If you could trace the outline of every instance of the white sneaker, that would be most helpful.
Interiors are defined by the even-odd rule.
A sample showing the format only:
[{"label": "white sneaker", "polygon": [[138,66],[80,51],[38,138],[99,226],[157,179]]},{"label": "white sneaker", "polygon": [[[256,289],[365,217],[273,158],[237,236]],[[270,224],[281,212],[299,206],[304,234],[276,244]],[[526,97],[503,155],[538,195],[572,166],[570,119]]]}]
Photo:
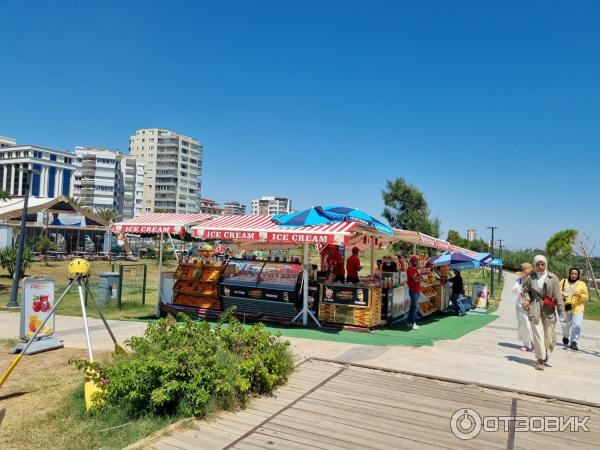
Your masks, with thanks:
[{"label": "white sneaker", "polygon": [[414,325],[413,323],[412,329],[414,330],[418,330],[419,328],[419,326],[415,323]]}]

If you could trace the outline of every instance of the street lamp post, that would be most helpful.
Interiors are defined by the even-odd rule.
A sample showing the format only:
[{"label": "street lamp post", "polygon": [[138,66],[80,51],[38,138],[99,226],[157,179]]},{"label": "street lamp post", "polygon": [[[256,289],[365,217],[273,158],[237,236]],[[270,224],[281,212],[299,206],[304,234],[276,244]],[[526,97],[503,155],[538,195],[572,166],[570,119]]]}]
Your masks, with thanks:
[{"label": "street lamp post", "polygon": [[[490,252],[493,256],[494,248],[494,231],[499,227],[493,226],[489,226],[486,228],[491,229],[491,235]],[[494,267],[492,266],[490,267],[491,273],[491,279],[490,277],[491,285],[491,289],[490,293],[493,298],[494,294]]]},{"label": "street lamp post", "polygon": [[15,266],[13,275],[11,295],[7,307],[17,308],[19,305],[17,300],[19,284],[21,275],[21,267],[24,242],[26,231],[26,226],[28,203],[32,179],[33,170],[29,168],[21,168],[26,180],[26,184],[23,209],[22,211],[21,218],[18,242],[17,252]]},{"label": "street lamp post", "polygon": [[[499,256],[500,260],[502,257],[502,252],[503,248],[502,243],[504,240],[502,239],[498,239],[499,245]],[[501,265],[499,269],[498,278],[498,285],[501,281],[503,272],[503,265]]]}]

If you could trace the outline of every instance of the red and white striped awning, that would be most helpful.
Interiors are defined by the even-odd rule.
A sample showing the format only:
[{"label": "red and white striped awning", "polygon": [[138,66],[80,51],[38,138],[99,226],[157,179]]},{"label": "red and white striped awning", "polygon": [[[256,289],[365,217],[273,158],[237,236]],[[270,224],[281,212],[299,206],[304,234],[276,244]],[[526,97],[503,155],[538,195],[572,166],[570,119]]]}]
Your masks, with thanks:
[{"label": "red and white striped awning", "polygon": [[164,233],[184,235],[187,227],[190,227],[204,221],[211,219],[212,215],[199,213],[195,214],[159,213],[147,213],[127,221],[116,223],[112,226],[113,233],[151,234],[155,234]]},{"label": "red and white striped awning", "polygon": [[459,252],[468,256],[477,257],[478,253],[454,245],[448,242],[425,234],[417,231],[394,229],[393,239],[399,241],[407,242],[413,244],[424,247],[432,248],[452,252]]},{"label": "red and white striped awning", "polygon": [[272,215],[226,215],[200,224],[192,228],[192,236],[197,238],[206,239],[223,240],[235,242],[258,242],[288,244],[296,244],[301,245],[305,243],[316,244],[345,244],[353,231],[362,230],[362,226],[355,222],[343,222],[317,226],[293,227],[287,227],[275,224],[271,219]]}]

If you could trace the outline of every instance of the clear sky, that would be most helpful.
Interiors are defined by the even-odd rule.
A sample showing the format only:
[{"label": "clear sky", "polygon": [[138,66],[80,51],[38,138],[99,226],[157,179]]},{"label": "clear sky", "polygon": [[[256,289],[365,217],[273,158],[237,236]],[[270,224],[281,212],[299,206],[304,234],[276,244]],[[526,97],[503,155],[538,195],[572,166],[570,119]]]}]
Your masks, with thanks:
[{"label": "clear sky", "polygon": [[403,176],[423,191],[434,214],[442,220],[442,231],[475,228],[489,240],[488,225],[499,226],[496,235],[510,248],[542,246],[553,231],[573,227],[600,237],[599,189],[600,83],[600,1],[526,1],[264,1],[38,1],[0,0],[0,134],[17,138],[18,142],[71,150],[78,145],[94,145],[127,150],[129,136],[138,128],[161,127],[192,136],[204,143],[203,196],[217,200],[248,200],[263,195],[289,196],[297,209],[325,203],[354,206],[379,216],[383,208],[381,193],[387,179]]}]

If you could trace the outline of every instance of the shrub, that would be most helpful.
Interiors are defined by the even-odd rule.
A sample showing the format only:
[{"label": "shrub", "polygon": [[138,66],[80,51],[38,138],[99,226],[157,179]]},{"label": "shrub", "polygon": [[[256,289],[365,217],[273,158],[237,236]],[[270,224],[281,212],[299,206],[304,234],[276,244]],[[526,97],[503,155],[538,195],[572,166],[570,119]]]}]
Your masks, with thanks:
[{"label": "shrub", "polygon": [[[16,264],[18,245],[12,245],[14,246],[3,248],[5,249],[0,250],[0,266],[8,271],[9,275],[12,277],[14,273]],[[28,246],[24,246],[23,249],[20,274],[21,278],[25,276],[25,273],[28,268],[30,268],[33,260],[33,254],[31,250]]]},{"label": "shrub", "polygon": [[[204,416],[218,409],[232,409],[244,405],[249,395],[255,393],[269,393],[278,385],[285,381],[292,368],[292,358],[288,347],[289,343],[269,333],[261,323],[246,328],[227,311],[213,330],[206,321],[196,322],[184,315],[179,315],[180,324],[171,316],[148,325],[143,337],[133,337],[127,341],[133,352],[127,355],[114,355],[110,361],[104,364],[92,363],[99,375],[99,383],[104,389],[96,397],[100,409],[114,407],[126,412],[131,417],[144,413],[167,415],[175,414]],[[89,367],[90,363],[80,360],[74,360],[81,369]]]}]

